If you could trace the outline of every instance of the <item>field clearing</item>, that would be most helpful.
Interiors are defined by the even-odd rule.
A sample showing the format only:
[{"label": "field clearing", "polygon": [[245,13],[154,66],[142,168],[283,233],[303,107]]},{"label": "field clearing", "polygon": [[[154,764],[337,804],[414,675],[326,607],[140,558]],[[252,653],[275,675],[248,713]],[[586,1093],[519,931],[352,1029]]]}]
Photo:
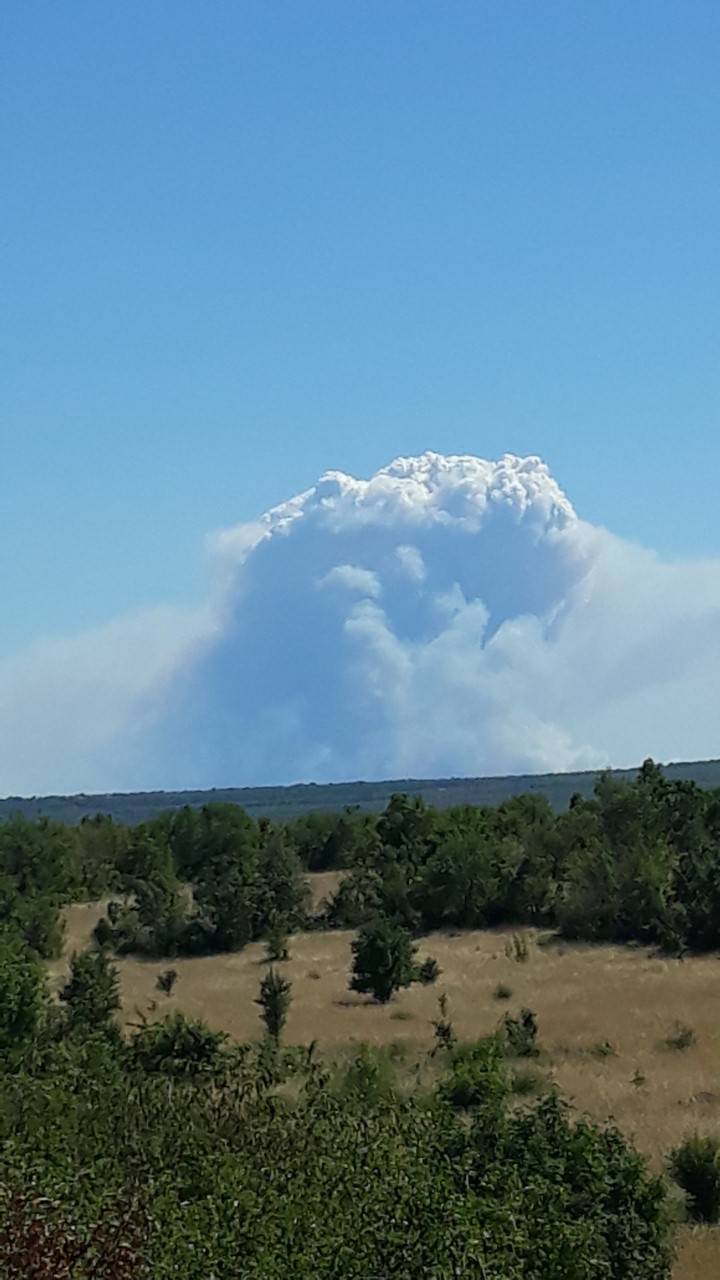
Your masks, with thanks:
[{"label": "field clearing", "polygon": [[[720,1133],[720,960],[713,955],[682,960],[656,956],[641,948],[559,944],[534,930],[523,930],[530,954],[523,964],[509,958],[504,951],[512,930],[429,935],[420,942],[419,956],[434,955],[443,971],[434,987],[412,986],[383,1007],[348,990],[351,931],[304,933],[291,938],[289,960],[278,966],[293,984],[293,999],[286,1030],[287,1042],[302,1043],[318,1040],[325,1054],[339,1053],[354,1042],[402,1043],[410,1054],[428,1049],[433,1040],[432,1023],[439,992],[447,991],[452,1019],[459,1037],[470,1039],[491,1032],[505,1011],[529,1006],[538,1017],[543,1069],[580,1111],[600,1120],[612,1119],[660,1169],[668,1150],[690,1132]],[[242,1041],[260,1037],[261,1025],[254,999],[267,966],[263,944],[252,944],[240,953],[169,961],[119,960],[124,1025],[177,1008]],[[674,1280],[712,1280],[720,1275],[720,1230],[684,1230]],[[68,909],[65,957],[49,966],[54,987],[61,983],[70,953],[87,945],[104,908],[102,904],[75,904]],[[171,964],[179,978],[171,998],[157,993],[156,976]],[[692,1028],[696,1041],[683,1050],[667,1047],[678,1022]],[[338,877],[330,873],[310,877],[316,902],[330,891]],[[493,993],[500,982],[513,989],[510,1000],[498,1001]]]}]

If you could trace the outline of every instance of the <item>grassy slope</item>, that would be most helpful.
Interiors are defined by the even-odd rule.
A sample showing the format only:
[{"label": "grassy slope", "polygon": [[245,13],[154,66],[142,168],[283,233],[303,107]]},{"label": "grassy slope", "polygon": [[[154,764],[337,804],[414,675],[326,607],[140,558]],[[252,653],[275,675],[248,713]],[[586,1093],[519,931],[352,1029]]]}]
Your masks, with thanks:
[{"label": "grassy slope", "polygon": [[[443,972],[436,987],[413,986],[384,1007],[347,991],[351,933],[342,931],[299,935],[292,939],[290,960],[281,966],[293,985],[293,1001],[286,1034],[291,1043],[317,1039],[326,1053],[337,1055],[351,1042],[397,1043],[404,1052],[408,1075],[432,1041],[431,1021],[439,991],[447,991],[454,1023],[461,1038],[472,1038],[492,1031],[505,1010],[529,1006],[538,1014],[543,1054],[541,1068],[580,1109],[600,1119],[613,1118],[659,1168],[669,1148],[691,1131],[717,1132],[720,1122],[720,1024],[716,1015],[719,968],[716,956],[691,957],[683,961],[660,958],[639,947],[540,945],[538,932],[526,931],[530,946],[526,964],[508,959],[504,946],[510,931],[475,931],[424,938],[419,952],[436,956]],[[169,962],[119,960],[126,1023],[137,1021],[137,1011],[158,1015],[177,1007],[242,1040],[258,1037],[261,1028],[253,1000],[265,968],[264,947],[255,943],[238,954],[173,961],[180,976],[173,997],[166,998],[155,991],[156,976]],[[720,1230],[685,1231],[674,1280],[704,1280],[720,1274]],[[54,984],[61,980],[71,951],[87,945],[102,907],[94,904],[69,907],[65,958],[50,966]],[[666,1047],[677,1020],[693,1027],[697,1041],[683,1052]],[[316,901],[335,884],[335,872],[310,877]],[[512,987],[512,1000],[500,1003],[492,996],[499,981]],[[613,1047],[609,1055],[598,1049],[605,1042]]]},{"label": "grassy slope", "polygon": [[[146,820],[163,810],[174,810],[186,805],[199,806],[210,801],[226,801],[242,804],[254,817],[289,818],[309,811],[326,810],[339,811],[349,805],[380,812],[393,792],[403,791],[421,795],[431,804],[440,807],[461,804],[496,804],[512,795],[533,792],[546,795],[556,810],[564,810],[573,793],[590,794],[597,774],[593,771],[576,773],[426,780],[400,779],[377,782],[355,782],[324,784],[299,784],[287,787],[234,788],[208,791],[151,792],[0,799],[0,819],[20,811],[30,817],[45,815],[70,823],[78,822],[83,816],[103,812],[130,824]],[[720,760],[668,764],[666,768],[667,777],[691,779],[706,787],[720,787]],[[633,778],[637,770],[615,770],[615,776]]]}]

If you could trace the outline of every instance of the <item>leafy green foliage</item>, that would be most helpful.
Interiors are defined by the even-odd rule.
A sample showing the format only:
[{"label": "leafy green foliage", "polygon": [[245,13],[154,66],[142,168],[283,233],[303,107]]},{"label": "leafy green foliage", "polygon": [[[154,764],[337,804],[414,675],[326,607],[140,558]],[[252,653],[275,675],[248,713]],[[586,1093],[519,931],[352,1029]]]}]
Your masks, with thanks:
[{"label": "leafy green foliage", "polygon": [[80,1027],[88,1031],[107,1026],[120,1006],[119,981],[116,968],[105,951],[76,953],[72,956],[69,977],[60,992],[60,1000],[66,1004],[69,1023],[72,1028]]},{"label": "leafy green foliage", "polygon": [[256,1002],[260,1007],[262,1016],[268,1036],[274,1040],[278,1041],[286,1021],[291,1001],[291,983],[272,967],[261,981],[259,995]]},{"label": "leafy green foliage", "polygon": [[532,1057],[538,1055],[537,1043],[538,1026],[536,1016],[530,1009],[523,1008],[517,1018],[506,1013],[502,1023],[502,1035],[506,1051],[509,1055],[517,1057]]},{"label": "leafy green foliage", "polygon": [[289,942],[287,924],[281,916],[275,916],[267,930],[266,943],[267,958],[271,962],[281,962],[289,959]]},{"label": "leafy green foliage", "polygon": [[686,1193],[688,1200],[688,1209],[691,1217],[698,1222],[716,1223],[720,1218],[720,1141],[716,1137],[695,1135],[687,1139],[671,1153],[669,1162],[672,1175]]},{"label": "leafy green foliage", "polygon": [[353,964],[350,986],[352,990],[371,994],[381,1003],[387,1002],[396,990],[410,985],[416,976],[415,949],[410,936],[404,928],[388,917],[380,916],[362,928],[352,944]]},{"label": "leafy green foliage", "polygon": [[337,1086],[340,1096],[366,1106],[373,1106],[392,1099],[397,1096],[397,1092],[391,1052],[387,1049],[363,1044],[355,1052],[339,1075]]},{"label": "leafy green foliage", "polygon": [[542,1075],[537,1069],[529,1067],[518,1067],[512,1073],[510,1079],[510,1091],[514,1096],[525,1097],[539,1093],[542,1089],[545,1083]]},{"label": "leafy green foliage", "polygon": [[46,981],[44,971],[36,956],[24,942],[16,928],[3,925],[0,929],[0,1061],[16,1062],[31,1044],[39,1023],[46,1000]]},{"label": "leafy green foliage", "polygon": [[[476,1093],[467,1120],[442,1101],[403,1097],[393,1082],[387,1054],[363,1049],[335,1081],[305,1053],[279,1065],[300,1073],[292,1102],[277,1095],[278,1055],[239,1054],[231,1070],[168,1073],[151,1059],[145,1072],[138,1056],[118,1078],[86,1073],[80,1089],[74,1068],[56,1067],[50,1077],[0,1076],[0,1180],[10,1206],[31,1184],[58,1239],[88,1240],[103,1222],[142,1259],[152,1280],[205,1280],[212,1274],[220,1280],[365,1280],[372,1275],[398,1278],[474,1276],[497,1280],[662,1280],[669,1276],[668,1226],[661,1185],[617,1133],[575,1120],[553,1096],[515,1112],[505,1104],[498,1077],[503,1065],[488,1046],[474,1047]],[[135,1274],[109,1272],[106,1280],[136,1280]],[[14,1242],[28,1242],[19,1222]]]},{"label": "leafy green foliage", "polygon": [[[413,934],[431,929],[533,924],[558,929],[569,938],[650,942],[680,954],[687,947],[710,949],[720,944],[720,792],[705,790],[686,778],[668,776],[647,760],[633,783],[612,774],[597,777],[592,795],[575,796],[568,811],[557,815],[539,794],[508,797],[496,808],[463,805],[434,811],[421,799],[396,793],[377,817],[367,813],[311,814],[286,822],[256,821],[237,805],[216,802],[163,814],[129,831],[106,817],[84,818],[75,829],[44,819],[15,818],[0,825],[0,923],[14,923],[28,942],[42,956],[58,955],[62,939],[60,908],[67,902],[105,891],[122,895],[96,932],[99,945],[158,957],[237,949],[268,934],[280,916],[290,930],[311,926],[362,928],[383,915]],[[342,866],[344,878],[321,915],[311,916],[303,869]],[[522,962],[528,953],[519,931],[512,957]]]},{"label": "leafy green foliage", "polygon": [[456,1047],[452,1054],[449,1071],[440,1086],[441,1097],[455,1109],[466,1109],[483,1108],[485,1112],[494,1116],[498,1115],[509,1093],[510,1082],[503,1060],[502,1048],[497,1038],[491,1035],[473,1044]]},{"label": "leafy green foliage", "polygon": [[147,1073],[183,1077],[198,1077],[211,1075],[220,1067],[223,1047],[227,1039],[225,1033],[213,1031],[200,1021],[188,1018],[179,1012],[173,1012],[156,1023],[144,1023],[135,1034],[130,1044],[129,1057],[131,1064]]},{"label": "leafy green foliage", "polygon": [[294,848],[282,830],[268,832],[263,841],[258,860],[258,878],[259,886],[254,930],[256,934],[264,933],[279,921],[283,921],[287,930],[301,929],[306,922],[309,899],[309,892],[302,864]]}]

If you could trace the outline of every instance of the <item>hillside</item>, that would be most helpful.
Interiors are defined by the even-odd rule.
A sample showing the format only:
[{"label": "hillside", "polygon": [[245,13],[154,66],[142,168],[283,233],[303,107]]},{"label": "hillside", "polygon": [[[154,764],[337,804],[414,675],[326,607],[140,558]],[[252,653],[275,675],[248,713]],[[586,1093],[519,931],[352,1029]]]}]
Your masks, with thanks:
[{"label": "hillside", "polygon": [[[539,930],[522,930],[528,945],[527,960],[518,963],[507,945],[513,934],[506,929],[435,933],[421,940],[421,956],[434,955],[441,965],[441,981],[435,986],[413,985],[384,1006],[348,990],[352,933],[347,930],[301,933],[290,938],[290,957],[280,968],[292,984],[293,999],[287,1029],[288,1044],[316,1042],[322,1060],[343,1064],[362,1041],[383,1056],[378,1059],[406,1090],[429,1087],[442,1069],[437,1059],[429,1058],[439,990],[446,991],[455,1030],[465,1042],[492,1033],[504,1013],[528,1006],[538,1014],[540,1054],[532,1063],[516,1067],[528,1093],[536,1097],[555,1085],[581,1115],[615,1123],[660,1173],[670,1148],[693,1132],[714,1133],[718,1120],[717,1065],[720,1037],[714,1011],[717,968],[716,956],[668,957],[642,947],[570,944]],[[259,1039],[262,1026],[254,999],[265,969],[265,948],[257,941],[239,953],[174,959],[178,982],[171,996],[158,996],[157,980],[168,961],[125,956],[116,960],[121,982],[123,1026],[129,1032],[143,1015],[153,1020],[175,1009],[227,1033],[243,1044]],[[672,1280],[701,1280],[719,1274],[720,1238],[717,1227],[682,1227]],[[75,903],[68,908],[64,955],[48,965],[54,991],[66,980],[71,952],[92,945],[92,930],[106,907],[100,903]],[[315,905],[338,885],[337,872],[309,876]],[[693,1037],[678,1041],[678,1030],[686,1027]],[[497,998],[504,985],[507,1001]]]},{"label": "hillside", "polygon": [[[372,813],[382,811],[393,792],[404,792],[422,796],[427,803],[439,808],[465,804],[495,805],[514,795],[533,793],[545,795],[556,811],[564,810],[573,794],[591,795],[597,771],[584,772],[502,776],[481,778],[421,779],[396,779],[374,782],[359,781],[327,784],[300,784],[278,787],[244,787],[207,790],[165,791],[34,797],[10,797],[0,800],[0,819],[19,813],[31,818],[46,816],[68,823],[78,823],[84,816],[103,813],[130,825],[147,820],[164,811],[176,811],[184,806],[199,807],[213,800],[241,804],[251,816],[289,819],[312,811],[340,811],[350,805]],[[672,780],[692,780],[704,788],[720,787],[720,758],[706,761],[672,763],[665,766],[665,775]],[[615,777],[632,781],[637,769],[613,770]]]}]

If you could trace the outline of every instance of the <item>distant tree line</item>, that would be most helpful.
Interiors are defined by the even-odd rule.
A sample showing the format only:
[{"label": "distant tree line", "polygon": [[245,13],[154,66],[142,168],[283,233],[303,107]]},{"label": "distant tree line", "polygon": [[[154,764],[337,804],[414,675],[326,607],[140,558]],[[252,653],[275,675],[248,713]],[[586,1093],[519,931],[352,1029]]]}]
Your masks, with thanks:
[{"label": "distant tree line", "polygon": [[[417,798],[395,794],[379,816],[355,812],[310,814],[283,824],[251,819],[239,806],[218,803],[163,814],[132,828],[103,817],[86,818],[73,828],[44,818],[34,822],[18,817],[0,824],[0,922],[13,923],[32,950],[43,958],[58,954],[62,939],[61,908],[71,900],[110,898],[107,914],[98,927],[97,943],[116,952],[170,957],[240,949],[251,940],[267,937],[281,959],[287,933],[308,928],[356,928],[387,919],[414,935],[444,928],[473,928],[512,923],[543,925],[574,939],[638,941],[674,950],[716,948],[720,943],[720,790],[706,790],[689,781],[670,780],[648,759],[632,784],[601,775],[589,800],[576,796],[560,815],[539,795],[516,796],[495,807],[430,808]],[[306,871],[342,870],[341,884],[319,911],[310,909]]]},{"label": "distant tree line", "polygon": [[327,908],[326,920],[336,926],[356,927],[377,913],[396,919],[413,933],[446,928],[475,928],[510,923],[552,926],[570,939],[640,941],[673,950],[714,948],[720,946],[720,791],[706,791],[689,781],[667,781],[660,767],[647,760],[632,785],[602,774],[589,800],[574,796],[566,813],[555,814],[545,799],[536,795],[515,797],[494,808],[467,807],[436,811],[407,796],[395,796],[371,828],[365,827],[353,848],[348,872]]}]

